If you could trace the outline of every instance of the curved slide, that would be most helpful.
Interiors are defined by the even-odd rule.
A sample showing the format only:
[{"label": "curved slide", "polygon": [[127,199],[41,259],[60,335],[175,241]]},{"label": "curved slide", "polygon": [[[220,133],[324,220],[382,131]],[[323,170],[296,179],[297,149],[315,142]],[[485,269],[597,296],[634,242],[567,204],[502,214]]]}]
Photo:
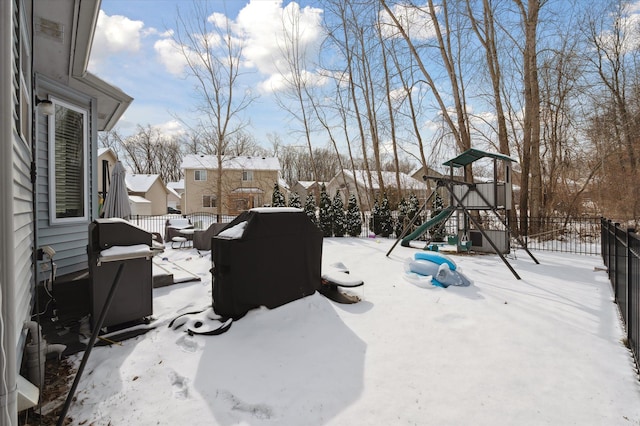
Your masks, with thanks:
[{"label": "curved slide", "polygon": [[401,244],[404,247],[409,247],[409,242],[415,239],[420,237],[425,232],[430,229],[442,222],[447,220],[455,210],[454,206],[449,206],[440,212],[439,214],[427,221],[416,229],[416,230],[402,239]]}]

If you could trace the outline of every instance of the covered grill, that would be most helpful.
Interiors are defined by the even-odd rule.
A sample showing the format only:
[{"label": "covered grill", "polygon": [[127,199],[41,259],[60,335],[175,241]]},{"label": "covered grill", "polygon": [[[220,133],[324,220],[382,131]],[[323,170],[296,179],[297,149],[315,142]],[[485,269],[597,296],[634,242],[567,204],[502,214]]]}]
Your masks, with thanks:
[{"label": "covered grill", "polygon": [[152,303],[152,234],[124,220],[116,218],[108,219],[97,219],[90,224],[88,230],[88,247],[90,286],[90,309],[92,324],[94,325],[102,310],[116,275],[119,265],[124,264],[123,270],[119,284],[102,326],[106,327],[139,320],[149,316],[153,314]]},{"label": "covered grill", "polygon": [[321,284],[322,233],[310,220],[302,210],[293,208],[257,208],[243,213],[237,217],[221,232],[212,239],[212,281],[213,309],[220,315],[235,318],[241,317],[250,309],[261,306],[273,308],[314,293]]}]

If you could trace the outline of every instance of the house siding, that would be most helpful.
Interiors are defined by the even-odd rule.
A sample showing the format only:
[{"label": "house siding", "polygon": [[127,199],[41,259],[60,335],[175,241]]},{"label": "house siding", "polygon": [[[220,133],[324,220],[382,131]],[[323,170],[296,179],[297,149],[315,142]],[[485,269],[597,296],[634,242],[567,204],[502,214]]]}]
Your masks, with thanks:
[{"label": "house siding", "polygon": [[88,205],[88,219],[68,224],[51,224],[49,214],[49,165],[48,122],[44,116],[38,116],[38,122],[37,133],[38,137],[37,162],[38,171],[37,184],[37,241],[38,247],[47,245],[53,247],[56,252],[54,259],[57,266],[57,277],[79,271],[87,268],[88,225],[97,214],[97,171],[95,165],[97,161],[96,146],[95,142],[97,138],[95,114],[92,99],[65,86],[61,86],[42,76],[37,76],[38,93],[54,96],[88,111],[89,138],[88,145],[88,186],[85,190],[85,195],[89,196]]},{"label": "house siding", "polygon": [[[23,115],[25,105],[18,102],[30,102],[31,94],[30,66],[25,67],[23,62],[30,61],[30,57],[20,57],[24,52],[20,45],[29,43],[29,30],[27,10],[18,7],[18,3],[13,2],[16,13],[13,30],[13,55],[16,59],[13,63],[20,64],[25,86],[29,87],[27,96],[21,87],[20,72],[15,72],[12,79],[14,91],[17,95],[13,102],[13,110],[4,112],[12,115],[14,124],[12,135],[12,153],[11,158],[3,159],[3,167],[11,167],[12,173],[12,203],[11,210],[13,218],[13,233],[12,237],[2,236],[11,242],[8,246],[14,250],[12,254],[14,289],[15,323],[16,361],[21,362],[26,335],[23,331],[23,323],[30,319],[32,307],[33,285],[33,241],[34,229],[33,206],[33,187],[31,176],[32,153],[30,136],[32,127],[30,114]],[[19,116],[20,122],[15,121]]]},{"label": "house siding", "polygon": [[152,215],[163,215],[167,213],[167,192],[164,187],[160,179],[157,179],[150,188],[147,194],[146,198],[152,202],[151,211]]},{"label": "house siding", "polygon": [[17,338],[19,359],[20,359],[25,337],[22,331],[24,322],[30,319],[33,291],[33,235],[34,229],[32,212],[33,208],[32,186],[30,177],[31,159],[31,149],[16,133],[13,143],[13,173],[14,177],[13,186],[14,248],[14,277],[16,285],[15,296],[16,321],[15,330]]}]

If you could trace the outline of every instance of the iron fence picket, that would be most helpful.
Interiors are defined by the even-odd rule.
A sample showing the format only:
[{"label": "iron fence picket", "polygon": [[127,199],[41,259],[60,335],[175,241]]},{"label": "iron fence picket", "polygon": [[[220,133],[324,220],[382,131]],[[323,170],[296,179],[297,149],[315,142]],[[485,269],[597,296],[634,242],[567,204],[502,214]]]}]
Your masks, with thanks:
[{"label": "iron fence picket", "polygon": [[629,233],[628,243],[629,247],[629,269],[628,304],[629,319],[627,324],[628,343],[635,357],[636,365],[640,365],[639,361],[640,353],[640,236],[633,231]]},{"label": "iron fence picket", "polygon": [[631,228],[623,228],[617,223],[601,218],[602,253],[603,261],[605,263],[616,302],[626,329],[626,342],[634,357],[637,366],[640,364],[640,236]]}]

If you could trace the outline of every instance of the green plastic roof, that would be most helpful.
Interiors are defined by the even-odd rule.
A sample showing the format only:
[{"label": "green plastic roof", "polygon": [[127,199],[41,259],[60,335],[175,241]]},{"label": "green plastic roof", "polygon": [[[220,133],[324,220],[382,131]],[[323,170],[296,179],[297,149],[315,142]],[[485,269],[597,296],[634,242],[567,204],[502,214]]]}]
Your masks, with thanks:
[{"label": "green plastic roof", "polygon": [[453,167],[463,167],[479,159],[487,157],[507,161],[514,162],[516,161],[506,155],[495,153],[491,153],[472,148],[464,152],[456,157],[445,162],[443,165]]}]

